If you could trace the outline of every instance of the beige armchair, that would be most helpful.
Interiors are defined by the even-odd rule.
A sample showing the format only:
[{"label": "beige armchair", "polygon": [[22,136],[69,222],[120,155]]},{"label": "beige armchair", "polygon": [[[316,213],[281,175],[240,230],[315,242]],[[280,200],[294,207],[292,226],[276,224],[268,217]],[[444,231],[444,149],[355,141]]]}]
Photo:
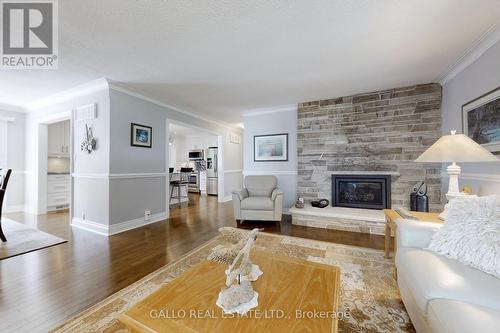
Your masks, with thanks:
[{"label": "beige armchair", "polygon": [[244,181],[245,189],[232,192],[235,219],[240,221],[247,220],[256,220],[281,221],[282,217],[283,203],[283,193],[277,189],[277,178],[274,176],[247,176]]}]

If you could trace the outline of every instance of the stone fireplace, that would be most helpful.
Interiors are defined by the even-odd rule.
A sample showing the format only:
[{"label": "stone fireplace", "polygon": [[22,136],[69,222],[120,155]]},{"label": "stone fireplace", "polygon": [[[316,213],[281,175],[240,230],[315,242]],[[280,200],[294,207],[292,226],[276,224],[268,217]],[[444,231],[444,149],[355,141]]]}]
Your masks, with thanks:
[{"label": "stone fireplace", "polygon": [[391,208],[391,176],[387,175],[332,175],[332,206],[343,207],[371,209],[382,209]]},{"label": "stone fireplace", "polygon": [[331,206],[321,209],[307,205],[302,209],[291,207],[292,224],[321,228],[376,234],[385,234],[385,217],[382,209],[392,207],[410,207],[410,194],[414,184],[423,180],[427,185],[431,211],[441,210],[441,167],[419,164],[413,161],[441,136],[441,86],[436,83],[427,84],[391,89],[331,99],[302,103],[298,105],[297,134],[297,153],[298,162],[297,195],[308,201],[325,198],[331,201]]},{"label": "stone fireplace", "polygon": [[366,176],[379,175],[388,175],[391,181],[387,183],[387,193],[391,193],[385,205],[379,204],[376,208],[391,207],[409,207],[409,198],[413,185],[422,180],[427,184],[431,212],[441,210],[441,167],[416,163],[413,161],[441,136],[441,85],[432,83],[322,100],[303,103],[298,105],[297,134],[298,164],[297,195],[309,201],[324,198],[333,202],[337,199],[332,195],[332,175],[352,176],[354,174]]}]

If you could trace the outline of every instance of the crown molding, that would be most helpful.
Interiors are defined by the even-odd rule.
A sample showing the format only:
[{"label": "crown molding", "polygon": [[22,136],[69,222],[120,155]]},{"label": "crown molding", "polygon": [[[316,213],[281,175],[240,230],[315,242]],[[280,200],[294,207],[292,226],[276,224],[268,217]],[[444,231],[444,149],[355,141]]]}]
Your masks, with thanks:
[{"label": "crown molding", "polygon": [[8,117],[0,116],[0,121],[3,122],[15,122],[16,120],[16,118],[14,117]]},{"label": "crown molding", "polygon": [[254,109],[243,111],[243,117],[254,116],[269,114],[281,112],[284,112],[297,111],[297,104],[287,104],[289,105],[285,105],[270,107]]},{"label": "crown molding", "polygon": [[500,18],[487,30],[468,48],[462,54],[443,74],[438,77],[435,81],[439,82],[444,85],[474,62],[491,47],[500,40]]},{"label": "crown molding", "polygon": [[110,89],[132,96],[168,109],[208,122],[233,130],[241,130],[241,128],[225,122],[207,117],[195,112],[185,110],[176,106],[168,104],[147,96],[141,93],[135,91],[121,84],[116,83],[111,81],[109,84]]},{"label": "crown molding", "polygon": [[0,111],[14,112],[21,113],[26,113],[27,111],[27,109],[21,106],[3,103],[0,102]]},{"label": "crown molding", "polygon": [[97,79],[57,93],[35,101],[28,104],[26,108],[27,108],[28,112],[32,112],[48,106],[68,101],[78,97],[86,95],[103,90],[108,89],[110,84],[106,78]]},{"label": "crown molding", "polygon": [[[16,107],[17,111],[23,110],[23,112],[32,112],[45,107],[67,101],[75,98],[106,89],[110,89],[132,96],[168,109],[205,121],[233,130],[241,130],[240,127],[218,120],[207,117],[194,112],[188,111],[172,105],[167,104],[132,90],[133,89],[104,78],[100,78],[75,87],[49,96],[30,103],[24,108],[20,107]],[[2,104],[0,104],[0,109],[3,109]]]}]

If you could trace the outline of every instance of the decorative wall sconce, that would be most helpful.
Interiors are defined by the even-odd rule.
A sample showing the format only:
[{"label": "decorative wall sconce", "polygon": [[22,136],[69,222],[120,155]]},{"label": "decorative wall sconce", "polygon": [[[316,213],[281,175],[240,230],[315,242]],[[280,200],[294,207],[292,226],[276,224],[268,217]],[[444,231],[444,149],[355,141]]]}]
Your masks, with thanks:
[{"label": "decorative wall sconce", "polygon": [[92,128],[90,127],[86,124],[86,135],[82,143],[81,144],[81,151],[85,151],[89,154],[96,149],[96,139],[93,137]]}]

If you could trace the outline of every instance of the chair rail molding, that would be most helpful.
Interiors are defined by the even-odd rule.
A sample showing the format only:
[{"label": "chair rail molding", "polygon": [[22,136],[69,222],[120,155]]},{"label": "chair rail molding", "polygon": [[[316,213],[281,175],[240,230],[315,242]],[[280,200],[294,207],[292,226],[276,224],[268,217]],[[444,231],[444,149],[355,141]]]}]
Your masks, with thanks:
[{"label": "chair rail molding", "polygon": [[294,176],[298,175],[298,172],[296,171],[290,171],[276,170],[264,171],[244,170],[243,173],[245,176],[252,175],[285,175]]},{"label": "chair rail molding", "polygon": [[[482,181],[496,182],[500,182],[500,174],[495,174],[475,173],[461,173],[460,175],[460,179],[465,179],[469,180]],[[449,176],[446,172],[442,172],[441,175],[442,178],[448,178]]]},{"label": "chair rail molding", "polygon": [[500,184],[500,174],[492,174],[472,173],[463,173],[459,176],[463,179],[475,180],[482,181],[499,182]]},{"label": "chair rail molding", "polygon": [[103,173],[73,173],[70,175],[74,178],[102,179],[128,179],[151,178],[156,178],[167,177],[168,173],[164,172],[159,173],[137,173],[119,174],[115,173],[111,174]]},{"label": "chair rail molding", "polygon": [[241,169],[237,169],[233,170],[225,170],[224,173],[243,173],[243,170]]}]

